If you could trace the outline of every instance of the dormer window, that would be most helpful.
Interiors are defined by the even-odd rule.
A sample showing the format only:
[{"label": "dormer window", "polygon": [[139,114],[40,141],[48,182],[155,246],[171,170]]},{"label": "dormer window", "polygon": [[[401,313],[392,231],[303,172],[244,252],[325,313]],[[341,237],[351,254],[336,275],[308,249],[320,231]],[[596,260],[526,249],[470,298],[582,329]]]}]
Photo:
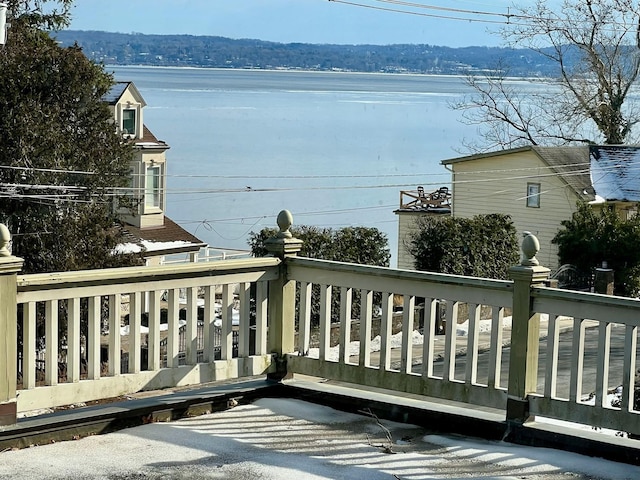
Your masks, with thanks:
[{"label": "dormer window", "polygon": [[136,134],[136,109],[124,109],[122,112],[122,128],[123,134],[134,135]]}]

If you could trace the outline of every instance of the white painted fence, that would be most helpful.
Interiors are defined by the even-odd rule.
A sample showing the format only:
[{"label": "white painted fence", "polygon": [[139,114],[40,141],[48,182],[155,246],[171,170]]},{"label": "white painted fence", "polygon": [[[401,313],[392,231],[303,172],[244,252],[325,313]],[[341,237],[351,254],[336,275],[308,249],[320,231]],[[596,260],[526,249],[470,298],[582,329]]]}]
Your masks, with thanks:
[{"label": "white painted fence", "polygon": [[[18,340],[22,347],[22,376],[17,407],[18,411],[69,404],[122,395],[138,391],[264,374],[270,371],[272,357],[267,353],[266,327],[267,282],[277,277],[279,260],[270,258],[163,267],[147,267],[17,276],[17,302],[22,334]],[[180,366],[179,337],[179,308],[186,311],[184,364]],[[36,338],[44,338],[45,365],[44,378],[38,379]],[[122,351],[128,353],[128,370],[123,373],[120,365]],[[167,368],[161,368],[161,343],[166,344]],[[148,333],[142,334],[141,320],[143,312],[148,313]],[[240,303],[239,325],[233,325],[234,303]],[[67,346],[66,363],[59,363],[60,344]],[[121,335],[122,320],[126,312],[129,319],[128,333]],[[232,356],[234,328],[238,331],[237,357]],[[250,313],[250,287],[254,285],[255,309]],[[186,304],[180,305],[179,290],[186,291]],[[200,352],[197,344],[199,328],[202,332],[203,344]],[[166,309],[167,326],[161,326],[161,312]],[[216,301],[221,311],[220,318],[216,318]],[[213,358],[216,348],[220,353],[220,361]],[[141,362],[144,350],[147,354],[147,362]],[[239,292],[236,300],[233,294],[234,286]],[[203,359],[198,363],[198,352]]]},{"label": "white painted fence", "polygon": [[[558,290],[544,287],[549,270],[536,264],[535,251],[528,248],[521,265],[512,268],[510,282],[348,264],[295,257],[301,243],[289,235],[290,215],[279,215],[281,233],[266,246],[279,257],[181,265],[19,276],[21,261],[0,250],[0,339],[4,342],[0,352],[0,424],[15,422],[15,412],[110,397],[142,390],[267,374],[276,380],[288,373],[312,375],[373,387],[502,409],[507,421],[522,422],[533,414],[640,434],[640,412],[634,409],[635,374],[638,351],[639,300]],[[179,291],[186,292],[185,352],[179,352]],[[221,303],[221,360],[214,359],[215,301]],[[45,373],[41,383],[36,376],[36,337],[45,338]],[[148,361],[142,364],[141,313],[149,312]],[[480,324],[490,320],[488,351],[480,354]],[[23,373],[20,389],[16,390],[17,345],[22,344]],[[444,335],[435,335],[439,304],[446,304]],[[59,345],[67,344],[66,373],[58,370]],[[119,331],[126,304],[130,317],[129,332],[123,337]],[[560,323],[571,329],[569,346],[560,344]],[[318,327],[318,358],[310,355],[315,321]],[[162,307],[167,309],[168,330],[163,340],[160,327]],[[619,404],[611,405],[609,392],[620,385],[622,393]],[[127,372],[121,372],[120,355],[125,346],[129,354]],[[400,315],[398,346],[392,344],[396,315]],[[422,327],[422,347],[414,346],[415,326]],[[167,368],[161,368],[160,343],[166,344]],[[241,305],[238,326],[233,325],[233,303]],[[468,322],[467,335],[461,338],[456,332],[461,321]],[[379,333],[380,349],[373,353],[373,329]],[[237,356],[233,355],[233,328],[238,330]],[[357,335],[360,347],[354,353],[348,348]],[[102,321],[107,319],[109,335],[101,336]],[[546,318],[542,329],[548,339],[541,344],[541,315]],[[203,329],[203,348],[197,344],[199,326]],[[16,332],[16,315],[23,324],[20,336]],[[106,339],[106,363],[99,353]],[[238,299],[233,300],[232,285],[238,284]],[[67,329],[60,330],[61,318],[67,319]],[[330,355],[333,342],[337,345],[337,356]],[[422,315],[416,316],[417,304],[423,304]],[[338,322],[337,334],[332,334],[332,323]],[[394,301],[401,313],[394,314]]]}]

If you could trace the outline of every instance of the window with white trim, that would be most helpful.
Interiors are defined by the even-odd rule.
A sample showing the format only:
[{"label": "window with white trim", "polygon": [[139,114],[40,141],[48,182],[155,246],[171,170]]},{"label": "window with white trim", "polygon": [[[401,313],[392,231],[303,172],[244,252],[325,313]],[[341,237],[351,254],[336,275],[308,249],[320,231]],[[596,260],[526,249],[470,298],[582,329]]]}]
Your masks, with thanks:
[{"label": "window with white trim", "polygon": [[134,135],[136,134],[136,109],[124,109],[122,112],[122,130],[123,134],[127,134]]},{"label": "window with white trim", "polygon": [[145,180],[145,207],[158,208],[162,208],[161,175],[161,165],[150,165],[146,167]]},{"label": "window with white trim", "polygon": [[526,207],[540,208],[540,201],[541,185],[538,183],[527,183]]}]

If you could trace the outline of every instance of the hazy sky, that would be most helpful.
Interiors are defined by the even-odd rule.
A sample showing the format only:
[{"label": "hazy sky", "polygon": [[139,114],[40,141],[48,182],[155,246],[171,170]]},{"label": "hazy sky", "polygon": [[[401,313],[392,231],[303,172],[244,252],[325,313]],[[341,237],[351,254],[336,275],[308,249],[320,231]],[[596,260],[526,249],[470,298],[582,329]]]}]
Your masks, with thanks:
[{"label": "hazy sky", "polygon": [[[210,35],[238,38],[249,38],[288,43],[294,42],[315,43],[364,44],[421,43],[452,46],[487,45],[500,45],[500,39],[487,31],[497,29],[513,0],[416,0],[410,3],[423,7],[400,6],[398,2],[375,0],[345,0],[352,4],[325,0],[76,0],[71,28],[79,30],[98,30],[127,33],[136,32],[140,33]],[[414,13],[398,13],[390,10],[402,10]]]}]

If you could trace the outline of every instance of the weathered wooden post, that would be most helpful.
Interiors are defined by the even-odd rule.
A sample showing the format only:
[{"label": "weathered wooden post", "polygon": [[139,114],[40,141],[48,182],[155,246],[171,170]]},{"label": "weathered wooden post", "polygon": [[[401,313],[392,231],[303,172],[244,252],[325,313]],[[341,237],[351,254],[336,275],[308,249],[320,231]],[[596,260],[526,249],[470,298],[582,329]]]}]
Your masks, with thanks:
[{"label": "weathered wooden post", "polygon": [[294,351],[295,343],[294,339],[295,331],[295,282],[287,279],[287,257],[296,256],[301,249],[302,241],[293,237],[289,229],[293,222],[292,214],[285,209],[278,214],[277,221],[280,231],[276,236],[266,240],[265,246],[269,253],[283,260],[281,264],[278,279],[269,282],[268,317],[269,321],[268,340],[268,350],[276,356],[277,373],[268,375],[270,379],[279,381],[287,375],[285,355]]},{"label": "weathered wooden post", "polygon": [[16,387],[17,373],[17,273],[22,269],[23,259],[12,256],[7,247],[10,240],[10,233],[5,225],[0,224],[0,425],[10,425],[16,423],[17,405]]},{"label": "weathered wooden post", "polygon": [[520,265],[512,267],[510,271],[510,277],[514,281],[511,344],[508,388],[507,411],[506,418],[508,422],[525,423],[529,418],[529,403],[527,398],[528,394],[535,392],[537,387],[537,380],[540,321],[539,314],[533,311],[532,304],[531,287],[542,285],[549,277],[550,270],[540,265],[535,256],[540,248],[538,239],[529,232],[524,232],[524,238],[522,242],[522,257]]},{"label": "weathered wooden post", "polygon": [[610,295],[614,295],[614,271],[608,267],[606,262],[602,262],[602,267],[595,269],[594,289],[595,293]]}]

